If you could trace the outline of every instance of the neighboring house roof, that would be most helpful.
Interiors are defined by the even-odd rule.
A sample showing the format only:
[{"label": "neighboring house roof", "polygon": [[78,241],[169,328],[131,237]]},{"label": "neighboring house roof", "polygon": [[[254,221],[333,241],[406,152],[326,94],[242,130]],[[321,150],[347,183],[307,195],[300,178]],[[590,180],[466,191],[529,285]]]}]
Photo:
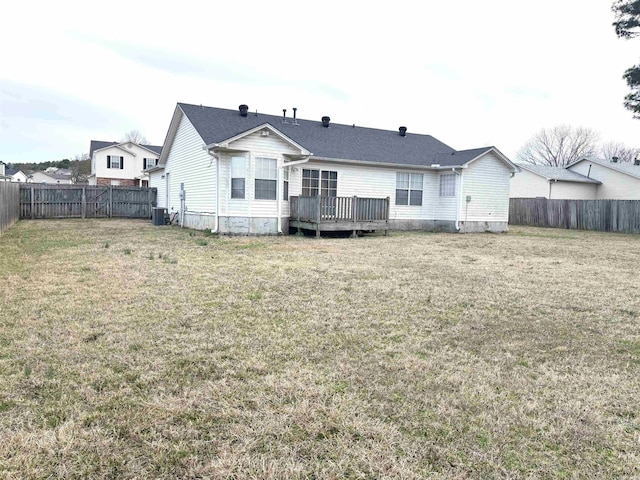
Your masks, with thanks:
[{"label": "neighboring house roof", "polygon": [[34,171],[30,174],[31,176],[37,173],[44,175],[56,180],[70,180],[72,176],[68,175],[55,173],[50,173],[42,171]]},{"label": "neighboring house roof", "polygon": [[582,183],[601,184],[601,182],[572,171],[564,167],[558,167],[519,163],[517,165],[521,168],[551,181],[567,182]]},{"label": "neighboring house roof", "polygon": [[11,168],[6,168],[5,170],[5,174],[9,176],[12,176],[19,172],[19,170]]},{"label": "neighboring house roof", "polygon": [[487,152],[493,150],[517,172],[517,167],[512,163],[494,147],[457,151],[431,136],[408,132],[403,137],[396,131],[385,130],[333,123],[328,127],[324,127],[320,121],[297,119],[295,124],[292,117],[288,117],[285,124],[283,117],[249,112],[246,117],[241,116],[238,110],[234,110],[179,103],[178,107],[182,110],[205,143],[210,146],[224,142],[262,125],[269,125],[312,153],[312,157],[402,165],[458,167],[470,162]]},{"label": "neighboring house roof", "polygon": [[612,169],[631,176],[636,178],[640,178],[640,165],[635,165],[634,163],[626,162],[614,162],[605,160],[589,158],[584,158],[574,162],[567,166],[567,169],[574,165],[581,162],[585,161],[601,165],[608,168]]},{"label": "neighboring house roof", "polygon": [[[131,142],[113,142],[92,140],[90,142],[90,150],[89,154],[90,158],[93,156],[93,152],[99,150],[110,147],[122,145]],[[162,151],[162,146],[148,145],[140,144],[139,146],[151,151],[152,152],[160,155]]]}]

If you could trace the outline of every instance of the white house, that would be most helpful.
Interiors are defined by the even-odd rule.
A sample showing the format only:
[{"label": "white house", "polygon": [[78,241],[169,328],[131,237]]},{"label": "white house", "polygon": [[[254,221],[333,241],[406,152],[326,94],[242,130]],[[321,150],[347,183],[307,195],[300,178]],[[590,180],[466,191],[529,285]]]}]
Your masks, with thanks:
[{"label": "white house", "polygon": [[402,127],[396,132],[331,123],[328,116],[319,121],[296,119],[296,109],[292,118],[250,113],[246,104],[232,110],[178,103],[176,107],[157,166],[149,168],[150,186],[158,188],[158,206],[177,212],[183,226],[223,233],[267,234],[288,232],[291,202],[296,198],[368,197],[388,200],[388,224],[390,229],[443,229],[462,232],[507,230],[510,176],[519,170],[494,146],[458,152],[429,135],[412,134]]},{"label": "white house", "polygon": [[7,168],[5,174],[6,172],[6,175],[11,177],[11,182],[26,183],[30,181],[30,180],[26,174],[20,170],[15,169],[11,168]]},{"label": "white house", "polygon": [[71,175],[67,175],[55,173],[48,173],[41,171],[35,171],[29,174],[28,180],[34,183],[57,184],[73,184]]},{"label": "white house", "polygon": [[596,199],[596,192],[601,182],[562,167],[557,167],[527,164],[518,164],[521,171],[511,179],[510,198],[536,198],[559,199],[578,199],[591,200]]},{"label": "white house", "polygon": [[145,170],[156,165],[160,154],[162,150],[162,146],[143,145],[132,142],[108,142],[92,140],[90,144],[91,172],[89,179],[89,185],[148,186],[148,174]]},{"label": "white house", "polygon": [[585,158],[571,164],[566,168],[569,170],[591,178],[596,179],[602,183],[597,188],[597,199],[640,200],[640,160],[633,163],[610,160],[590,159]]},{"label": "white house", "polygon": [[540,197],[554,199],[599,200],[603,199],[622,200],[640,200],[640,159],[633,163],[620,162],[616,159],[607,160],[583,158],[565,167],[555,167],[524,164],[519,164],[522,172],[512,178],[510,198],[529,198]]}]

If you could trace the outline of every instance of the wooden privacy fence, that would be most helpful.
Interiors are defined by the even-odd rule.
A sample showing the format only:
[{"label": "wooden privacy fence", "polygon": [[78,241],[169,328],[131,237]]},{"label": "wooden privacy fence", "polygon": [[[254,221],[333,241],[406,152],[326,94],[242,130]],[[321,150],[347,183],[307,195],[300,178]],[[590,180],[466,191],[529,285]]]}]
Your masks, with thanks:
[{"label": "wooden privacy fence", "polygon": [[510,198],[509,223],[513,225],[524,225],[544,227],[591,230],[610,232],[633,233],[640,233],[640,200],[550,200],[543,198]]},{"label": "wooden privacy fence", "polygon": [[19,204],[19,184],[8,182],[0,182],[0,235],[18,220],[20,211]]},{"label": "wooden privacy fence", "polygon": [[110,186],[94,186],[31,184],[21,184],[20,189],[20,203],[19,210],[21,219],[72,218],[125,217],[132,218],[151,218],[152,209],[156,204],[157,189],[153,188]]}]

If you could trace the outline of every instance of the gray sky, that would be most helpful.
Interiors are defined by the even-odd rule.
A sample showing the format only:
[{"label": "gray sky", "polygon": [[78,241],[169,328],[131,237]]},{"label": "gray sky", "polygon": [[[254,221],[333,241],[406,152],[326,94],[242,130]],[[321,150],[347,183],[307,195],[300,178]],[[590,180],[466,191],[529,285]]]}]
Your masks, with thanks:
[{"label": "gray sky", "polygon": [[245,102],[252,110],[278,115],[297,106],[299,118],[317,120],[328,114],[334,122],[394,130],[405,124],[409,132],[429,134],[457,149],[495,145],[510,158],[539,129],[564,123],[596,129],[605,141],[616,140],[640,148],[640,122],[621,106],[628,89],[621,77],[626,69],[639,61],[640,40],[618,40],[612,27],[611,0],[543,0],[528,2],[495,0],[421,1],[259,1],[141,2],[130,0],[126,2],[10,2],[2,8],[4,18],[0,38],[0,160],[7,162],[52,161],[88,151],[90,139],[119,140],[127,130],[138,129],[154,144],[162,144],[177,101],[233,109]]}]

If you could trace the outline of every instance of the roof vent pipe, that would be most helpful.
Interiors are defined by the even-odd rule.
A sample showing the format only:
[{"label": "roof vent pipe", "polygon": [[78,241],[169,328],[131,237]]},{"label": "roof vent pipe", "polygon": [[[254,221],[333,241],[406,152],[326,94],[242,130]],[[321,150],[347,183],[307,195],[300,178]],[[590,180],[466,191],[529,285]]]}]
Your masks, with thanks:
[{"label": "roof vent pipe", "polygon": [[407,127],[403,126],[399,127],[399,135],[403,137],[407,136],[406,135]]},{"label": "roof vent pipe", "polygon": [[640,159],[636,158],[634,160],[634,165],[636,166],[640,166]]},{"label": "roof vent pipe", "polygon": [[619,158],[617,156],[613,156],[611,159],[613,163],[617,163]]},{"label": "roof vent pipe", "polygon": [[296,117],[297,108],[295,107],[293,107],[293,123],[296,124],[297,124]]},{"label": "roof vent pipe", "polygon": [[248,113],[248,108],[249,108],[246,104],[243,104],[239,105],[239,111],[241,116],[246,117],[247,117]]},{"label": "roof vent pipe", "polygon": [[282,121],[283,123],[287,123],[286,118],[286,109],[283,109],[283,117]]},{"label": "roof vent pipe", "polygon": [[321,120],[322,120],[322,124],[325,128],[329,127],[330,121],[330,117],[328,116],[323,116]]}]

